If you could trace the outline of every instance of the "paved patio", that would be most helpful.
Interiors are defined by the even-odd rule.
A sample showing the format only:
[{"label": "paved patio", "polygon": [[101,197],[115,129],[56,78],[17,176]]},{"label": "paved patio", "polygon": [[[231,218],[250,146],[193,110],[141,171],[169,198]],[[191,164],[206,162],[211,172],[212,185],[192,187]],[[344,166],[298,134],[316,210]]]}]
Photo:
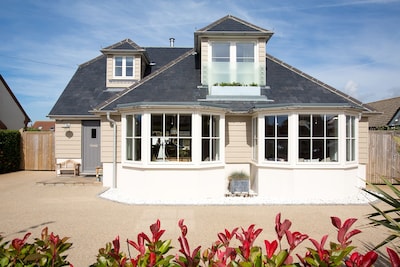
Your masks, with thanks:
[{"label": "paved patio", "polygon": [[[200,244],[204,249],[217,239],[217,233],[226,228],[230,230],[238,226],[248,227],[252,223],[263,229],[257,244],[263,246],[263,239],[271,240],[275,238],[274,227],[275,216],[278,212],[282,212],[282,219],[288,218],[293,222],[291,230],[305,233],[317,240],[321,239],[324,234],[329,234],[329,240],[335,240],[336,232],[330,221],[330,216],[337,216],[343,219],[351,217],[359,218],[355,226],[359,228],[364,232],[355,237],[353,244],[359,247],[359,251],[365,251],[365,246],[372,246],[383,240],[387,233],[384,229],[369,227],[366,215],[374,210],[367,204],[363,205],[234,205],[224,206],[198,205],[194,206],[188,205],[129,205],[100,198],[99,195],[107,189],[93,178],[78,177],[74,178],[62,177],[56,177],[55,172],[31,171],[23,171],[0,175],[0,230],[7,240],[17,237],[22,237],[25,232],[32,232],[33,237],[38,236],[43,228],[48,226],[50,230],[61,236],[69,236],[73,246],[69,253],[68,259],[77,267],[89,265],[94,262],[98,249],[119,235],[122,242],[121,249],[128,252],[123,240],[130,239],[136,239],[137,234],[143,231],[149,234],[149,225],[160,219],[162,228],[166,230],[164,239],[171,239],[174,247],[179,245],[177,239],[179,235],[178,220],[183,218],[188,226],[188,238],[192,248]],[[305,240],[307,246],[312,246],[310,242]],[[385,266],[384,262],[377,266]]]}]

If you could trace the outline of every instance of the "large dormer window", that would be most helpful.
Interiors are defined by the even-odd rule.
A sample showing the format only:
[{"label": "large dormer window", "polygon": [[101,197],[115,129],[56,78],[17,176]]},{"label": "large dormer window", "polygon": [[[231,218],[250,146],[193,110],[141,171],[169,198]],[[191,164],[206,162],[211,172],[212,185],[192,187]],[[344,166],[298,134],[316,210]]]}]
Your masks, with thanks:
[{"label": "large dormer window", "polygon": [[119,78],[132,78],[134,75],[134,57],[132,56],[115,56],[114,59],[114,77]]},{"label": "large dormer window", "polygon": [[258,82],[259,74],[256,67],[256,43],[248,41],[214,41],[210,43],[211,56],[209,60],[210,61],[209,78],[209,84],[213,85],[223,83],[239,83],[242,85],[250,85]]}]

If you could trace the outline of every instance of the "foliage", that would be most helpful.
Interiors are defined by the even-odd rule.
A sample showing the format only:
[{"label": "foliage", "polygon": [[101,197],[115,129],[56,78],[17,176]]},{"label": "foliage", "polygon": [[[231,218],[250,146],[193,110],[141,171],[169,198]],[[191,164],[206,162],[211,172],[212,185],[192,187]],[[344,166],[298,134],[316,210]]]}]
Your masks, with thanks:
[{"label": "foliage", "polygon": [[[136,255],[128,257],[119,251],[120,244],[118,236],[113,242],[114,250],[110,242],[105,248],[100,249],[97,258],[97,262],[91,266],[104,266],[143,267],[160,266],[183,267],[208,266],[217,267],[229,266],[234,267],[250,267],[255,266],[276,267],[283,266],[287,267],[296,266],[361,266],[365,267],[372,266],[378,256],[377,252],[371,251],[363,255],[357,252],[350,253],[356,248],[350,245],[352,237],[362,231],[356,229],[350,230],[356,219],[350,218],[342,223],[338,217],[331,217],[332,224],[338,230],[337,243],[331,241],[329,248],[324,247],[328,237],[323,235],[321,243],[297,231],[290,231],[292,222],[286,219],[281,222],[281,214],[277,214],[275,221],[276,240],[264,240],[264,248],[254,245],[256,239],[262,233],[262,228],[256,228],[253,224],[247,228],[235,228],[230,231],[226,229],[217,235],[219,239],[201,253],[201,247],[197,246],[194,250],[191,250],[187,237],[188,228],[181,219],[178,224],[182,234],[178,239],[180,247],[178,255],[174,256],[167,254],[171,247],[171,240],[161,241],[161,237],[165,230],[161,230],[159,220],[150,227],[152,238],[141,232],[137,237],[137,242],[127,239],[128,247],[132,247],[137,251]],[[308,248],[305,256],[296,255],[299,261],[295,261],[293,257],[294,252],[299,245],[309,238],[315,248]],[[399,256],[392,250],[393,257]],[[237,241],[239,245],[233,246]],[[283,248],[286,243],[287,247]]]},{"label": "foliage", "polygon": [[236,172],[232,172],[229,177],[229,180],[248,179],[249,179],[249,175],[246,173],[242,171],[234,171]]},{"label": "foliage", "polygon": [[41,238],[36,238],[34,243],[28,243],[27,240],[31,234],[27,233],[22,239],[16,238],[9,242],[2,242],[3,238],[0,236],[0,267],[7,266],[41,266],[46,267],[73,266],[66,260],[67,256],[62,254],[65,252],[72,246],[72,243],[65,242],[69,239],[67,237],[61,238],[57,235],[53,235],[53,231],[49,236],[48,231],[47,227],[41,231]]},{"label": "foliage", "polygon": [[[237,227],[231,230],[225,230],[217,234],[218,239],[207,248],[201,252],[201,245],[192,250],[187,239],[188,229],[182,218],[178,223],[180,234],[178,238],[179,248],[176,255],[170,253],[172,240],[163,240],[162,237],[165,232],[159,220],[150,226],[150,235],[140,232],[135,240],[126,239],[128,254],[122,251],[119,236],[99,250],[96,261],[91,267],[181,267],[195,267],[199,266],[220,267],[291,267],[300,266],[309,267],[313,266],[332,267],[336,266],[359,267],[371,267],[377,259],[378,255],[375,251],[368,252],[364,255],[353,251],[355,247],[351,245],[351,238],[362,231],[351,228],[357,219],[350,218],[342,222],[338,217],[331,217],[332,224],[337,230],[336,242],[331,241],[326,247],[328,235],[324,235],[319,242],[306,234],[291,230],[292,223],[289,219],[282,220],[280,212],[275,219],[275,229],[276,237],[272,240],[264,240],[263,247],[255,245],[256,240],[263,230],[253,224],[246,228]],[[72,244],[66,242],[68,238],[60,238],[52,233],[48,236],[48,229],[43,228],[41,239],[35,239],[34,243],[26,242],[31,233],[26,234],[23,239],[15,239],[10,242],[1,243],[2,239],[0,235],[0,267],[7,266],[62,266],[71,265],[62,254],[70,248]],[[400,262],[399,255],[393,249],[387,248],[391,266],[399,266]],[[314,248],[307,248],[305,255],[299,255],[296,251],[299,246],[308,239]]]},{"label": "foliage", "polygon": [[[400,191],[387,179],[382,177],[382,179],[389,189],[390,189],[391,193],[387,192],[379,186],[369,183],[369,186],[375,191],[364,190],[368,193],[387,204],[389,207],[384,210],[373,204],[370,205],[375,209],[375,212],[369,214],[368,217],[371,221],[371,224],[376,226],[380,225],[390,230],[390,235],[384,240],[374,248],[379,248],[400,237]],[[395,179],[396,183],[400,183],[399,179]]]},{"label": "foliage", "polygon": [[21,160],[21,136],[19,131],[13,130],[0,130],[0,173],[6,173],[20,170]]},{"label": "foliage", "polygon": [[254,83],[253,81],[253,83],[246,85],[248,84],[243,84],[239,82],[222,82],[220,83],[215,83],[214,86],[223,86],[221,87],[228,86],[258,86],[258,84]]}]

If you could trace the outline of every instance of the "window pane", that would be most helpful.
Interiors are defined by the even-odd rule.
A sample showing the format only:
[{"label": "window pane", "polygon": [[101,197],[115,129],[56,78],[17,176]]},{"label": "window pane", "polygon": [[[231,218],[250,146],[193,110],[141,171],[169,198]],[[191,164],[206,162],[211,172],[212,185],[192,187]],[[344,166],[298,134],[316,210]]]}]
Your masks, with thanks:
[{"label": "window pane", "polygon": [[254,44],[252,43],[237,43],[236,46],[236,61],[239,62],[254,62]]},{"label": "window pane", "polygon": [[142,139],[138,138],[133,139],[135,140],[135,147],[134,145],[135,149],[134,153],[135,157],[134,160],[136,161],[140,161],[141,159],[141,140]]},{"label": "window pane", "polygon": [[280,137],[288,137],[288,116],[277,116],[277,136]]},{"label": "window pane", "polygon": [[354,161],[355,159],[355,140],[353,139],[349,139],[347,140],[346,141],[346,161]]},{"label": "window pane", "polygon": [[310,140],[299,140],[299,159],[301,162],[301,159],[310,159]]},{"label": "window pane", "polygon": [[334,139],[336,140],[327,140],[326,155],[325,160],[323,160],[327,162],[331,161],[336,162],[338,161],[338,140]]},{"label": "window pane", "polygon": [[212,160],[214,161],[219,160],[219,139],[212,139]]},{"label": "window pane", "polygon": [[166,129],[165,135],[168,136],[176,136],[177,134],[177,115],[175,114],[166,114],[165,117],[165,131]]},{"label": "window pane", "polygon": [[133,147],[132,140],[133,139],[130,138],[126,139],[126,158],[127,160],[131,160],[133,159],[132,156]]},{"label": "window pane", "polygon": [[274,137],[275,135],[275,116],[266,116],[265,119],[265,137]]},{"label": "window pane", "polygon": [[133,117],[132,115],[128,115],[127,117],[126,115],[126,136],[128,137],[132,137],[133,135],[133,126],[132,128],[133,121]]},{"label": "window pane", "polygon": [[286,140],[277,140],[277,160],[280,161],[288,161],[288,140],[284,139]]},{"label": "window pane", "polygon": [[202,161],[210,161],[210,139],[203,139],[202,142]]},{"label": "window pane", "polygon": [[230,60],[230,43],[213,43],[212,46],[212,61],[215,62],[229,62]]},{"label": "window pane", "polygon": [[141,115],[135,115],[135,129],[134,133],[136,137],[140,137],[141,135]]},{"label": "window pane", "polygon": [[210,135],[210,116],[208,115],[203,115],[202,118],[202,137],[209,137]]},{"label": "window pane", "polygon": [[312,123],[313,121],[312,128],[312,136],[315,137],[323,137],[324,135],[324,115],[312,115]]},{"label": "window pane", "polygon": [[182,136],[192,136],[191,131],[191,115],[179,115],[179,135]]},{"label": "window pane", "polygon": [[302,137],[310,137],[311,135],[311,128],[310,119],[310,115],[299,115],[299,136]]},{"label": "window pane", "polygon": [[115,57],[115,76],[122,76],[122,57]]},{"label": "window pane", "polygon": [[[151,160],[154,161],[158,159],[160,154],[161,145],[161,138],[157,137],[153,137],[152,139],[151,137]],[[162,158],[162,155],[161,156]]]},{"label": "window pane", "polygon": [[324,159],[325,150],[324,147],[324,140],[313,140],[312,143],[312,159],[317,159],[319,160]]},{"label": "window pane", "polygon": [[163,115],[161,114],[152,114],[151,117],[151,130],[152,136],[163,136]]},{"label": "window pane", "polygon": [[266,139],[265,142],[265,159],[269,161],[275,161],[275,140],[271,139]]},{"label": "window pane", "polygon": [[219,116],[212,116],[212,136],[215,137],[219,137]]},{"label": "window pane", "polygon": [[191,143],[191,139],[181,139],[179,145],[179,157],[180,161],[191,161],[191,151],[192,151],[191,147],[192,147]]},{"label": "window pane", "polygon": [[327,137],[338,137],[338,115],[326,115],[326,131]]}]

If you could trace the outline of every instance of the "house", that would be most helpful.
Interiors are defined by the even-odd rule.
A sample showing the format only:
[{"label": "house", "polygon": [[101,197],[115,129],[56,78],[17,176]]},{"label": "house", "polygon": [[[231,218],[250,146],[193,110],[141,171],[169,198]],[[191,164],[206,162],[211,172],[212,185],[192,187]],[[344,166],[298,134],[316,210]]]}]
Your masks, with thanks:
[{"label": "house", "polygon": [[31,121],[27,114],[19,102],[6,82],[2,75],[0,75],[0,129],[17,130],[27,127],[28,123]]},{"label": "house", "polygon": [[140,198],[167,200],[178,198],[210,198],[223,196],[227,193],[228,177],[234,170],[249,173],[251,193],[276,200],[309,198],[331,201],[357,194],[364,185],[368,151],[368,117],[372,110],[357,100],[266,53],[267,44],[274,33],[235,17],[228,15],[194,32],[194,48],[177,48],[172,38],[170,47],[141,47],[129,38],[102,49],[99,56],[81,65],[48,115],[56,121],[56,162],[72,159],[80,163],[83,174],[93,174],[97,166],[103,167],[103,185],[119,189]]},{"label": "house", "polygon": [[43,131],[54,131],[55,127],[55,122],[53,121],[35,121],[32,126],[31,128],[36,130]]},{"label": "house", "polygon": [[367,104],[381,113],[380,115],[374,116],[369,119],[369,127],[372,129],[377,129],[391,127],[400,127],[400,97],[391,98],[382,100],[369,103]]}]

